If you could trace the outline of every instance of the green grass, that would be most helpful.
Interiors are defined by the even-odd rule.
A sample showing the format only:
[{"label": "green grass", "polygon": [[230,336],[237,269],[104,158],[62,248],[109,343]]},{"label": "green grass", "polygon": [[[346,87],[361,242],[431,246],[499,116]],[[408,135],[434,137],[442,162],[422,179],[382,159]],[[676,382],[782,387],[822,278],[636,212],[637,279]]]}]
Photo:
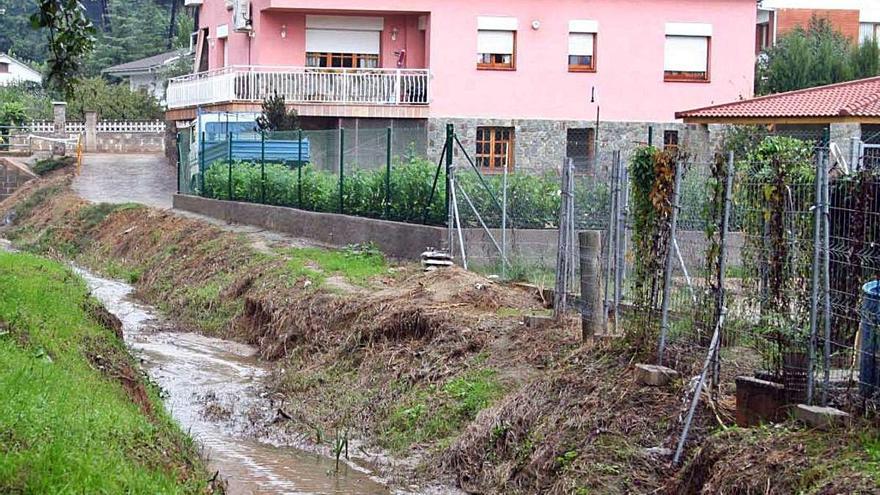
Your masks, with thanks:
[{"label": "green grass", "polygon": [[289,257],[288,266],[294,277],[299,278],[306,278],[319,285],[325,280],[327,276],[340,275],[350,282],[359,285],[364,285],[370,278],[388,272],[388,266],[383,254],[371,246],[353,246],[342,250],[331,250],[319,248],[295,248],[286,250],[285,254]]},{"label": "green grass", "polygon": [[413,392],[410,399],[393,410],[388,419],[384,435],[381,440],[384,445],[395,452],[402,452],[415,443],[425,443],[438,442],[442,444],[448,443],[466,424],[474,419],[479,412],[487,407],[504,392],[497,380],[497,372],[491,369],[484,368],[471,371],[453,379],[438,387],[434,386]]},{"label": "green grass", "polygon": [[34,209],[35,209],[51,197],[60,193],[62,189],[58,186],[48,186],[36,190],[29,196],[18,204],[15,209],[18,219],[23,219],[30,216]]},{"label": "green grass", "polygon": [[43,176],[55,170],[71,165],[75,164],[75,157],[54,157],[38,160],[32,168],[32,171],[38,175]]},{"label": "green grass", "polygon": [[0,253],[0,442],[0,493],[200,493],[204,491],[206,475],[192,443],[163,411],[155,388],[147,387],[154,414],[150,418],[129,397],[118,380],[104,374],[91,363],[88,354],[100,353],[112,368],[131,366],[133,361],[111,330],[101,327],[84,310],[89,291],[80,279],[60,264],[26,254]]}]

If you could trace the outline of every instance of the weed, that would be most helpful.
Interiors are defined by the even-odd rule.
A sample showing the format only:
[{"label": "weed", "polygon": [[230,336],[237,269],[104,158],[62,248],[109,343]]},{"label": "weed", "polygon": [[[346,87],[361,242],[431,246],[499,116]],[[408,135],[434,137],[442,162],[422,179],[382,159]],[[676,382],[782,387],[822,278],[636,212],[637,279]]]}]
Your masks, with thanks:
[{"label": "weed", "polygon": [[48,186],[36,190],[29,196],[18,204],[15,210],[17,219],[19,221],[30,216],[34,209],[42,204],[51,197],[57,195],[62,189],[58,186]]},{"label": "weed", "polygon": [[327,275],[342,275],[351,283],[363,285],[371,278],[387,272],[387,263],[382,253],[374,248],[363,249],[357,245],[341,250],[329,250],[318,248],[296,248],[285,251],[289,258],[288,265],[293,275],[297,278],[307,278],[317,285],[321,284]]},{"label": "weed", "polygon": [[66,157],[49,158],[38,160],[31,169],[36,174],[42,176],[54,171],[71,165],[75,162],[75,158],[71,156],[64,156]]}]

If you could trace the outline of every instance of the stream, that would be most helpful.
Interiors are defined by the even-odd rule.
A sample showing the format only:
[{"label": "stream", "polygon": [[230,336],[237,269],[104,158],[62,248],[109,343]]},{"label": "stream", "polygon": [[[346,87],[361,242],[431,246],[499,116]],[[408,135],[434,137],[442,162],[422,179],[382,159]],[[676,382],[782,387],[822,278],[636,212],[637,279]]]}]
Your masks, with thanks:
[{"label": "stream", "polygon": [[389,494],[389,489],[372,477],[368,471],[356,465],[340,462],[338,473],[334,472],[335,461],[321,455],[291,447],[255,440],[229,419],[230,415],[245,415],[250,411],[268,408],[268,400],[261,397],[261,382],[269,373],[268,367],[256,358],[256,349],[245,345],[195,334],[166,331],[156,309],[131,301],[132,287],[121,282],[105,279],[79,268],[73,269],[85,279],[93,294],[107,309],[122,321],[125,342],[149,375],[163,389],[165,406],[180,424],[201,446],[212,473],[216,470],[228,484],[228,494]]}]

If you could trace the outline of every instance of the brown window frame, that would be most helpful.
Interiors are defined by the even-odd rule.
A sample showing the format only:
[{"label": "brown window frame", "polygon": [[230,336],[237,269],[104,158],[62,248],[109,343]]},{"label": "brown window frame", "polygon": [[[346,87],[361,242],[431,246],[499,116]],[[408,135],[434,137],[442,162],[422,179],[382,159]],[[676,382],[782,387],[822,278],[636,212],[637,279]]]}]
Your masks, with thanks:
[{"label": "brown window frame", "polygon": [[11,64],[6,62],[0,62],[0,73],[9,73],[10,71]]},{"label": "brown window frame", "polygon": [[[348,53],[328,52],[306,52],[306,64],[308,68],[337,69],[362,69],[381,68],[381,63],[380,56],[376,54]],[[345,59],[351,60],[353,65],[349,67],[345,66],[332,66],[334,58]],[[319,65],[308,65],[309,58],[316,58],[320,60],[324,60],[327,65],[323,66]],[[375,62],[376,67],[360,67],[360,60],[370,60]]]},{"label": "brown window frame", "polygon": [[[482,172],[490,174],[503,173],[505,167],[508,172],[513,172],[515,159],[515,128],[499,126],[479,126],[476,131],[475,148],[475,162]],[[506,153],[496,151],[496,146],[506,144]]]},{"label": "brown window frame", "polygon": [[[517,31],[504,30],[501,32],[510,32],[513,36],[513,53],[509,54],[510,58],[510,63],[490,61],[492,62],[483,62],[486,55],[493,57],[504,57],[508,54],[478,53],[477,70],[516,71]],[[485,30],[478,30],[478,37],[480,32]]]},{"label": "brown window frame", "polygon": [[712,36],[696,36],[694,37],[706,38],[707,42],[706,66],[707,70],[704,72],[664,71],[664,82],[670,82],[699,83],[711,83],[711,65],[712,43]]},{"label": "brown window frame", "polygon": [[591,56],[591,64],[588,65],[584,64],[572,64],[572,57],[583,57],[579,56],[568,55],[568,72],[596,72],[597,70],[596,66],[597,56],[597,33],[569,33],[569,37],[572,34],[591,34],[593,37],[593,52]]},{"label": "brown window frame", "polygon": [[668,151],[677,150],[680,145],[679,137],[680,138],[678,130],[665,130],[663,134],[663,150]]}]

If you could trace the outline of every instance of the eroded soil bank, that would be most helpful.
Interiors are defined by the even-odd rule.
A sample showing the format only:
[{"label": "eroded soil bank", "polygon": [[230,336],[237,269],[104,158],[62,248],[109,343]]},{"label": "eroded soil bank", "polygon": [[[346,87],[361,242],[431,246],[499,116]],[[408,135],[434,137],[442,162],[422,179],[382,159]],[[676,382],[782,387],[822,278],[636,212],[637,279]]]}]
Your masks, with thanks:
[{"label": "eroded soil bank", "polygon": [[526,290],[502,285],[458,269],[425,274],[416,267],[391,265],[364,247],[334,252],[269,245],[254,246],[248,239],[199,221],[141,207],[89,205],[70,193],[68,176],[60,175],[30,184],[0,207],[0,218],[15,209],[15,221],[2,233],[24,248],[76,260],[105,275],[131,280],[140,296],[193,331],[255,345],[261,359],[270,360],[270,390],[278,415],[252,424],[253,435],[294,435],[326,446],[347,433],[360,441],[359,449],[391,483],[417,492],[437,484],[451,484],[473,493],[717,493],[721,486],[725,493],[877,493],[880,449],[875,431],[862,428],[827,433],[807,432],[795,424],[749,430],[729,429],[733,400],[728,389],[720,410],[700,410],[688,447],[688,463],[681,469],[671,466],[670,455],[680,432],[688,379],[658,389],[637,385],[632,378],[633,353],[623,340],[591,346],[580,345],[574,325],[529,330],[519,323],[523,313],[542,311],[541,300]]}]

